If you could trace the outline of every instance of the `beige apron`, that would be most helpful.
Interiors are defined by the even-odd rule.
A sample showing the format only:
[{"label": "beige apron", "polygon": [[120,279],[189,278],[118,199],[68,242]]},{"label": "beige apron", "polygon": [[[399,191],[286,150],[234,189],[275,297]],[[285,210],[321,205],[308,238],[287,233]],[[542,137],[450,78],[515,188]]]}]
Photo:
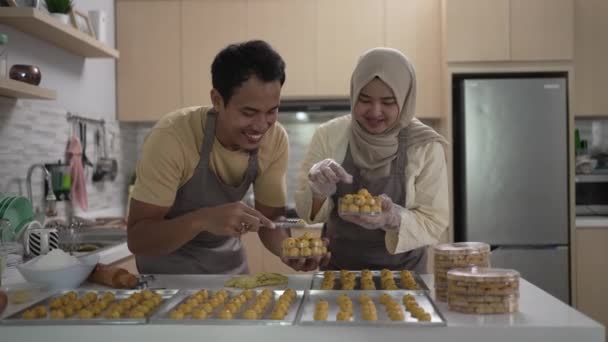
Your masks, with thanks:
[{"label": "beige apron", "polygon": [[[207,232],[203,232],[171,254],[164,256],[151,256],[137,255],[136,260],[139,273],[150,274],[240,274],[248,272],[245,252],[239,238],[220,236]],[[235,187],[224,184],[209,168],[210,156],[215,137],[215,132],[217,113],[210,110],[207,115],[203,141],[200,156],[200,160],[191,179],[178,190],[175,201],[165,218],[169,219],[177,217],[201,208],[215,206],[242,200],[249,187],[255,180],[257,173],[257,151],[252,152],[249,157],[248,166],[242,183]]]},{"label": "beige apron", "polygon": [[[383,229],[369,230],[344,220],[339,217],[336,206],[333,210],[327,223],[324,233],[330,240],[329,250],[332,254],[330,262],[326,269],[335,270],[347,269],[345,270],[378,269],[387,268],[393,270],[409,269],[421,273],[426,271],[426,248],[422,247],[408,252],[393,255],[388,253],[385,244],[385,233]],[[349,174],[353,175],[353,184],[347,184],[342,182],[338,183],[336,193],[333,197],[334,203],[338,203],[338,198],[350,193],[355,193],[362,188],[366,188],[373,195],[387,194],[394,203],[404,206],[406,197],[404,175],[407,162],[407,154],[405,128],[399,132],[399,142],[397,156],[393,161],[389,175],[371,182],[364,179],[360,176],[360,171],[354,163],[349,146],[342,166]]]}]

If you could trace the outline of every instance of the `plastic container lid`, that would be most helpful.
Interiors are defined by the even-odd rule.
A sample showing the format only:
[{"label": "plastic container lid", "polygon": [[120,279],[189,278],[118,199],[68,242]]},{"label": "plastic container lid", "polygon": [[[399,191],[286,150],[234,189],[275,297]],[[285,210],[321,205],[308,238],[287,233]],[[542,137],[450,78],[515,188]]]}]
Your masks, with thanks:
[{"label": "plastic container lid", "polygon": [[434,253],[444,255],[459,254],[490,253],[490,245],[485,243],[479,242],[458,242],[456,243],[451,243],[438,245],[434,247]]},{"label": "plastic container lid", "polygon": [[478,282],[491,281],[497,281],[512,280],[519,279],[520,275],[518,271],[510,269],[491,268],[477,267],[471,267],[469,268],[459,268],[450,270],[447,272],[447,276],[448,280],[454,280],[458,279],[467,278],[467,280],[480,281]]}]

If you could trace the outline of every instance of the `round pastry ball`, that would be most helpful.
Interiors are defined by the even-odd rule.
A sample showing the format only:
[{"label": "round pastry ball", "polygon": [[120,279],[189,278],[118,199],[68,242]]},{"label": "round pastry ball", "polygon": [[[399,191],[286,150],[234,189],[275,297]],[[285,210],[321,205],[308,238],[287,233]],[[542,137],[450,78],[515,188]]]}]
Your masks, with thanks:
[{"label": "round pastry ball", "polygon": [[299,240],[296,244],[296,248],[297,247],[301,249],[303,248],[307,248],[311,245],[310,244],[309,240],[305,239],[301,239],[303,240]]},{"label": "round pastry ball", "polygon": [[351,204],[353,203],[354,197],[352,194],[348,194],[344,196],[343,195],[341,202],[346,205]]},{"label": "round pastry ball", "polygon": [[341,321],[345,321],[350,320],[351,316],[351,313],[342,311],[339,311],[336,316],[336,320]]},{"label": "round pastry ball", "polygon": [[282,247],[288,249],[295,247],[296,247],[296,239],[294,238],[286,238],[286,239],[282,241]]},{"label": "round pastry ball", "polygon": [[218,318],[224,320],[229,320],[233,318],[233,317],[232,313],[228,310],[221,310],[218,314]]},{"label": "round pastry ball", "polygon": [[243,313],[243,318],[247,320],[256,320],[258,316],[257,312],[255,310],[249,309]]},{"label": "round pastry ball", "polygon": [[359,213],[360,210],[358,205],[356,204],[352,204],[348,206],[348,210],[345,212],[352,213]]},{"label": "round pastry ball", "polygon": [[169,316],[171,319],[175,319],[180,320],[184,318],[184,314],[182,311],[178,310],[171,310],[169,314]]},{"label": "round pastry ball", "polygon": [[314,320],[319,321],[323,321],[327,320],[328,316],[328,312],[323,310],[319,311],[315,311],[314,316]]},{"label": "round pastry ball", "polygon": [[65,317],[63,311],[59,310],[52,310],[50,313],[50,318],[53,319],[64,319]]},{"label": "round pastry ball", "polygon": [[111,310],[104,315],[105,318],[110,319],[119,319],[121,315],[121,313],[117,311]]},{"label": "round pastry ball", "polygon": [[370,194],[368,190],[366,188],[362,188],[356,193],[359,195],[365,196]]},{"label": "round pastry ball", "polygon": [[300,255],[300,249],[296,247],[289,249],[289,250],[287,254],[288,257],[299,257]]},{"label": "round pastry ball", "polygon": [[201,309],[200,309],[192,312],[191,316],[195,319],[197,319],[202,320],[207,318],[207,312]]},{"label": "round pastry ball", "polygon": [[308,247],[303,247],[302,249],[301,247],[300,253],[302,257],[308,257],[312,256],[312,249]]}]

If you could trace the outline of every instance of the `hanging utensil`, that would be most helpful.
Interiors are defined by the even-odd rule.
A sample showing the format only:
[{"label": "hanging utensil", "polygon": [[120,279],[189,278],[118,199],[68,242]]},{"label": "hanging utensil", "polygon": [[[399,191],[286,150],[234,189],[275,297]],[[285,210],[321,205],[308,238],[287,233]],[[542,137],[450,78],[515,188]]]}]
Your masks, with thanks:
[{"label": "hanging utensil", "polygon": [[92,180],[95,181],[110,180],[112,181],[116,179],[118,168],[118,164],[116,159],[110,158],[108,156],[107,150],[106,139],[105,126],[102,126],[102,132],[100,135],[99,129],[96,133],[95,141],[96,147],[100,152],[95,169]]}]

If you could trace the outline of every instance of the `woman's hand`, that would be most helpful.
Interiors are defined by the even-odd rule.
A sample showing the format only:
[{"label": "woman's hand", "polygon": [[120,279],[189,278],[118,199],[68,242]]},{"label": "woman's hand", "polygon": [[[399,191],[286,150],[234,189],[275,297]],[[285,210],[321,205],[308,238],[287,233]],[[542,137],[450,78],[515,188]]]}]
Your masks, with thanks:
[{"label": "woman's hand", "polygon": [[352,176],[346,172],[342,166],[332,159],[325,159],[313,165],[309,171],[308,176],[309,184],[314,196],[320,198],[326,198],[332,195],[336,192],[336,184],[341,181],[347,183],[352,183]]},{"label": "woman's hand", "polygon": [[391,199],[387,195],[383,194],[378,197],[380,197],[382,206],[382,212],[376,216],[367,215],[347,214],[343,215],[339,214],[343,220],[353,223],[370,230],[382,229],[386,231],[393,231],[399,229],[401,222],[400,212],[403,208],[393,203]]}]

